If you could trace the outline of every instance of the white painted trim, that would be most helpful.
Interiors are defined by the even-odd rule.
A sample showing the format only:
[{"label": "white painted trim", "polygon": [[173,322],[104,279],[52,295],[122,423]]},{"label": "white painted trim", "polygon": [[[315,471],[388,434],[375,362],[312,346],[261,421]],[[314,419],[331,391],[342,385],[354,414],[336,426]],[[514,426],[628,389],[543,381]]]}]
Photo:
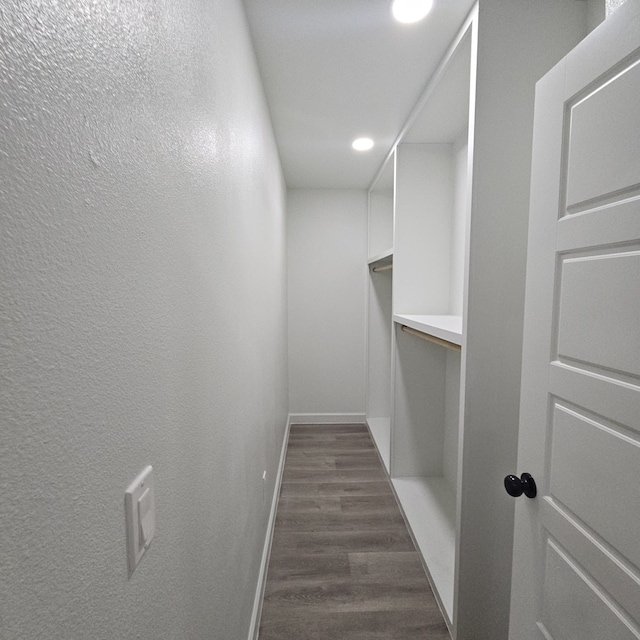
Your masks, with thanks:
[{"label": "white painted trim", "polygon": [[257,583],[251,620],[248,637],[248,640],[257,640],[259,631],[259,626],[265,589],[266,585],[267,573],[274,530],[286,455],[289,433],[292,422],[292,416],[289,414],[283,440],[281,452],[268,523],[265,538],[259,574]]},{"label": "white painted trim", "polygon": [[297,424],[352,424],[356,423],[361,424],[366,424],[366,417],[364,413],[349,413],[341,414],[333,413],[319,414],[305,413],[303,414],[290,414],[290,421],[292,425]]}]

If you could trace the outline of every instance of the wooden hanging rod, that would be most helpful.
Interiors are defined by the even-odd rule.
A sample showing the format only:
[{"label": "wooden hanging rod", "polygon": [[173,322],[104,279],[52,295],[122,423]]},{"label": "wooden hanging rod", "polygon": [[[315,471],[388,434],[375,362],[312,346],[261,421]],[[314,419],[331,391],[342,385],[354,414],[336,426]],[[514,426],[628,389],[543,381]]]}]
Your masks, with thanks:
[{"label": "wooden hanging rod", "polygon": [[378,267],[374,267],[373,266],[372,271],[377,273],[380,272],[387,271],[393,269],[393,263]]},{"label": "wooden hanging rod", "polygon": [[449,341],[442,339],[412,328],[405,325],[401,325],[401,329],[402,331],[410,334],[430,342],[443,347],[457,352],[461,352],[461,346]]}]

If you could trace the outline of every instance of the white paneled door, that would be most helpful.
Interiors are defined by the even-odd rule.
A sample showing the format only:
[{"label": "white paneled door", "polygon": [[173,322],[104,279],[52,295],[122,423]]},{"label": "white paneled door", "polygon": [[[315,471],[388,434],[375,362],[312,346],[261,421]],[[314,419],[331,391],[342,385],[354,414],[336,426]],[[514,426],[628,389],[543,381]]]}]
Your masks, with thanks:
[{"label": "white paneled door", "polygon": [[518,474],[531,473],[537,486],[536,498],[517,497],[510,640],[616,640],[640,638],[640,0],[629,0],[542,79],[537,85],[527,283]]}]

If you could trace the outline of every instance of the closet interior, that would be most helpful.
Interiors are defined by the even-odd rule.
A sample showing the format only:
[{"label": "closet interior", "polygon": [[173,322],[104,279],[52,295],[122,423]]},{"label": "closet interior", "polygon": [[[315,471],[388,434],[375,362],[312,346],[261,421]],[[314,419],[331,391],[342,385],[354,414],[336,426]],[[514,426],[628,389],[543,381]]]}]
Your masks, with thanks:
[{"label": "closet interior", "polygon": [[453,614],[460,415],[461,364],[467,235],[469,213],[470,101],[472,97],[472,20],[468,21],[446,56],[369,193],[369,256],[367,421],[420,550],[441,605],[451,624]]}]

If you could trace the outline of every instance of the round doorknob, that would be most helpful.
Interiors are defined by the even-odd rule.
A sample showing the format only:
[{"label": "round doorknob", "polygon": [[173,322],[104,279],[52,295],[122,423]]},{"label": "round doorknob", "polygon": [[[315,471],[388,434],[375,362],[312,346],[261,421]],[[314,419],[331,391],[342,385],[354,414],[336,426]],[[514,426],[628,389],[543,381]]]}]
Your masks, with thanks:
[{"label": "round doorknob", "polygon": [[522,473],[519,479],[516,475],[507,475],[504,479],[504,485],[508,494],[514,497],[518,497],[523,494],[529,498],[535,498],[537,494],[537,489],[536,484],[532,476],[528,473]]}]

